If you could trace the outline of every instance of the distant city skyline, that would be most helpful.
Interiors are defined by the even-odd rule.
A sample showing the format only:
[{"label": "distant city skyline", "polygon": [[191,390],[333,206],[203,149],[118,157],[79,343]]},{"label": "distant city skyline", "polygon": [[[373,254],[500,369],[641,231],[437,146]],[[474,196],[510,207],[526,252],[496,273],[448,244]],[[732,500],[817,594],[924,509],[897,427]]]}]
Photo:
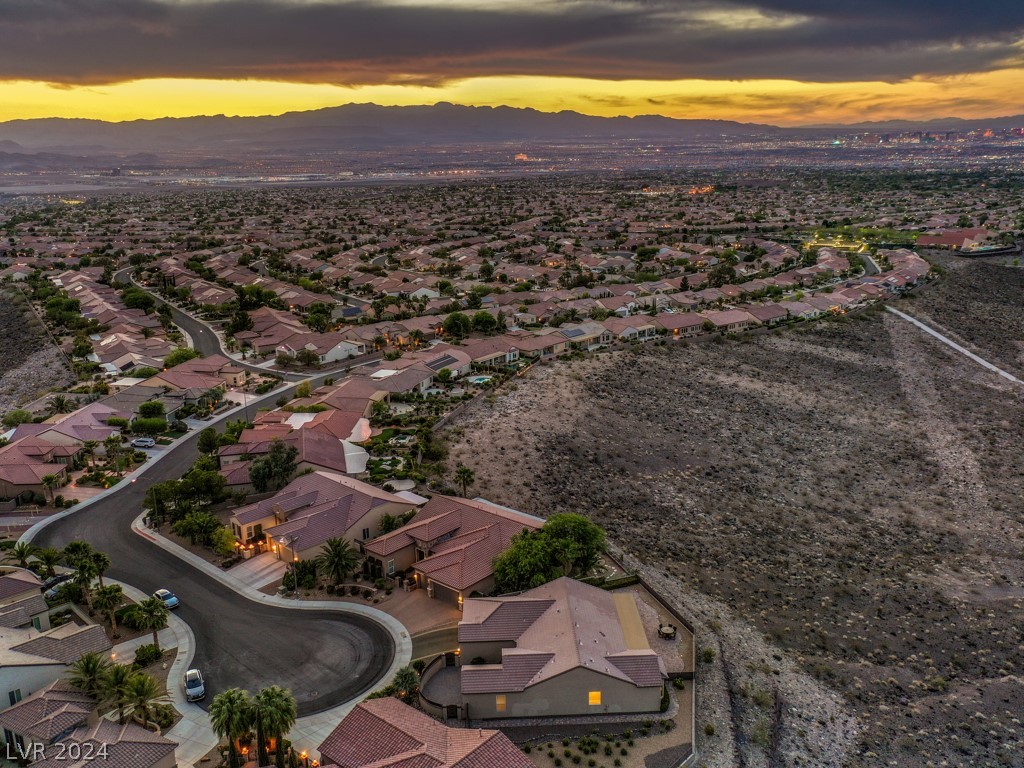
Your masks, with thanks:
[{"label": "distant city skyline", "polygon": [[567,109],[601,116],[651,114],[797,125],[902,119],[975,118],[1018,114],[1024,101],[1024,5],[1003,1],[968,7],[955,1],[839,4],[804,0],[698,1],[642,0],[488,0],[152,0],[73,2],[69,0],[13,0],[0,17],[0,120],[45,117],[80,117],[117,120],[171,116],[277,114],[363,101],[386,105],[428,104],[443,101],[466,105],[532,107],[546,112]]}]

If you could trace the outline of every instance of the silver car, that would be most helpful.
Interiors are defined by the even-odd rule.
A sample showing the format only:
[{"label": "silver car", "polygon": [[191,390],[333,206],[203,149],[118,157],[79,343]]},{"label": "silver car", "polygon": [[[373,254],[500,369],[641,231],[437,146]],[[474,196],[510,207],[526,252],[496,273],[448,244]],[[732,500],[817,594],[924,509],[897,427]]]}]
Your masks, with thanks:
[{"label": "silver car", "polygon": [[205,698],[206,692],[203,677],[199,669],[190,669],[185,673],[184,680],[184,685],[187,701],[192,702],[201,700]]}]

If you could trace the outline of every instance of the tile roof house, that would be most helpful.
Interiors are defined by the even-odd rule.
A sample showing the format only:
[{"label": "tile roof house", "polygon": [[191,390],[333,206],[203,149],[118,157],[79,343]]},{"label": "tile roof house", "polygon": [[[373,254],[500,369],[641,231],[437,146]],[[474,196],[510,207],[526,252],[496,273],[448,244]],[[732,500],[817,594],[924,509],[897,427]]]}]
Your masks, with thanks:
[{"label": "tile roof house", "polygon": [[533,768],[533,764],[504,734],[494,730],[450,728],[395,698],[390,697],[362,701],[344,718],[319,747],[324,768]]},{"label": "tile roof house", "polygon": [[[318,556],[323,545],[329,538],[341,538],[356,542],[368,540],[379,534],[381,518],[386,514],[399,517],[416,508],[412,501],[335,472],[317,471],[299,477],[272,497],[237,509],[232,515],[230,523],[237,538],[244,544],[252,543],[266,551],[278,551],[283,559],[309,559]],[[287,544],[278,544],[283,537]]]},{"label": "tile roof house", "polygon": [[58,680],[0,713],[0,726],[4,731],[5,742],[30,758],[34,755],[33,768],[83,768],[90,765],[101,764],[126,768],[176,768],[175,750],[177,743],[134,723],[121,724],[98,717],[94,698]]},{"label": "tile roof house", "polygon": [[458,633],[462,659],[483,659],[484,663],[466,664],[460,670],[463,705],[472,719],[515,717],[550,717],[618,713],[658,712],[661,704],[665,666],[656,652],[651,649],[633,593],[614,593],[565,577],[514,597],[472,598],[465,602]]},{"label": "tile roof house", "polygon": [[474,593],[486,594],[494,589],[493,560],[507,549],[513,537],[525,529],[536,530],[544,524],[542,519],[479,499],[472,500],[440,495],[435,495],[424,505],[411,522],[399,529],[363,545],[368,557],[363,569],[375,577],[396,575],[413,568],[412,582],[415,586],[427,589],[430,596],[457,605]]}]

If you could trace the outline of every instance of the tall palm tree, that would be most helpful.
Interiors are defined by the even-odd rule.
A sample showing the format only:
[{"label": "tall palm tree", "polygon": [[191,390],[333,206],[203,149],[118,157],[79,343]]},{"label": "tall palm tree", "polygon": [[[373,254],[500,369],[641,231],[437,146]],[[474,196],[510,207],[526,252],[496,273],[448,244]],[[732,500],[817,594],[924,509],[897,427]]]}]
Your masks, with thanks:
[{"label": "tall palm tree", "polygon": [[42,476],[41,481],[47,490],[47,496],[52,503],[54,497],[53,490],[58,484],[59,480],[57,476],[52,474],[47,474]]},{"label": "tall palm tree", "polygon": [[475,483],[475,474],[472,469],[460,463],[457,466],[455,472],[455,479],[462,487],[463,497],[467,497],[467,487]]},{"label": "tall palm tree", "polygon": [[[285,768],[283,744],[284,736],[295,725],[297,714],[297,702],[289,690],[273,685],[259,691],[252,700],[252,716],[257,732],[258,764],[263,765],[268,763],[266,737],[273,738],[275,749],[275,765],[279,768]],[[260,734],[261,728],[263,733],[263,751],[259,751],[260,747]]]},{"label": "tall palm tree", "polygon": [[62,394],[55,394],[48,399],[47,403],[47,407],[52,414],[58,414],[69,413],[75,409],[75,401]]},{"label": "tall palm tree", "polygon": [[95,467],[95,452],[100,443],[98,440],[87,440],[83,442],[83,447],[88,457],[90,469]]},{"label": "tall palm tree", "polygon": [[328,579],[336,586],[355,570],[359,562],[359,555],[347,539],[331,538],[326,541],[320,553],[315,560],[317,570],[323,577]]},{"label": "tall palm tree", "polygon": [[106,570],[108,570],[112,563],[109,556],[102,552],[96,551],[91,554],[90,558],[101,588],[105,587],[103,576]]},{"label": "tall palm tree", "polygon": [[125,711],[128,704],[131,681],[135,673],[130,665],[111,665],[103,679],[101,690],[103,700],[117,708],[119,721],[121,725],[125,723]]},{"label": "tall palm tree", "polygon": [[92,610],[92,582],[96,575],[94,566],[91,561],[92,560],[84,559],[78,563],[73,581],[82,589],[82,593],[87,607]]},{"label": "tall palm tree", "polygon": [[137,609],[137,623],[141,629],[153,631],[153,644],[160,651],[158,632],[167,626],[170,612],[166,605],[159,598],[151,597],[139,603]]},{"label": "tall palm tree", "polygon": [[27,542],[23,542],[19,541],[5,554],[4,559],[12,562],[16,562],[21,568],[28,568],[28,559],[37,554],[37,548]]},{"label": "tall palm tree", "polygon": [[136,673],[130,678],[126,692],[126,709],[128,714],[141,718],[143,727],[148,726],[155,705],[166,702],[169,696],[153,676],[142,673]]},{"label": "tall palm tree", "polygon": [[63,556],[66,563],[71,567],[76,567],[82,560],[90,557],[93,551],[92,547],[88,542],[76,540],[68,543],[63,550]]},{"label": "tall palm tree", "polygon": [[122,452],[122,444],[120,435],[110,435],[103,442],[107,461],[108,469],[115,464],[116,460]]},{"label": "tall palm tree", "polygon": [[47,577],[51,577],[55,575],[55,568],[62,560],[64,556],[61,551],[53,548],[44,548],[36,550],[35,555],[40,564],[44,567]]},{"label": "tall palm tree", "polygon": [[116,621],[116,611],[124,602],[124,594],[121,585],[112,584],[112,585],[101,586],[96,592],[93,602],[96,609],[106,614],[111,625],[112,634],[114,638],[118,637],[118,629]]},{"label": "tall palm tree", "polygon": [[208,712],[213,730],[219,737],[228,740],[228,768],[240,768],[241,764],[238,747],[238,740],[249,728],[251,722],[250,697],[246,691],[236,688],[231,688],[215,696],[210,705]]},{"label": "tall palm tree", "polygon": [[68,680],[70,685],[92,696],[100,696],[108,672],[112,665],[111,661],[104,655],[97,653],[86,653],[70,665]]}]

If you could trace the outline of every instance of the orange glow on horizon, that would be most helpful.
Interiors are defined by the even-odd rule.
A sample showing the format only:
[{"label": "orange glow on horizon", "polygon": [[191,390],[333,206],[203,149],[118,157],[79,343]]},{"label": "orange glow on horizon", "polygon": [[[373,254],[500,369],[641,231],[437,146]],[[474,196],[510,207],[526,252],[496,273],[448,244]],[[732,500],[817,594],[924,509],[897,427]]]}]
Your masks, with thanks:
[{"label": "orange glow on horizon", "polygon": [[0,120],[52,117],[80,117],[115,121],[219,114],[251,116],[317,109],[355,102],[395,105],[433,104],[442,100],[464,105],[530,107],[549,113],[565,109],[601,116],[657,114],[681,118],[708,118],[790,125],[950,117],[978,118],[1016,114],[1024,100],[1024,67],[951,77],[919,78],[893,83],[871,82],[811,83],[789,80],[714,81],[710,80],[651,81],[647,80],[610,81],[540,76],[470,78],[437,86],[405,85],[345,86],[253,80],[152,79],[97,86],[60,87],[33,81],[0,81]]}]

